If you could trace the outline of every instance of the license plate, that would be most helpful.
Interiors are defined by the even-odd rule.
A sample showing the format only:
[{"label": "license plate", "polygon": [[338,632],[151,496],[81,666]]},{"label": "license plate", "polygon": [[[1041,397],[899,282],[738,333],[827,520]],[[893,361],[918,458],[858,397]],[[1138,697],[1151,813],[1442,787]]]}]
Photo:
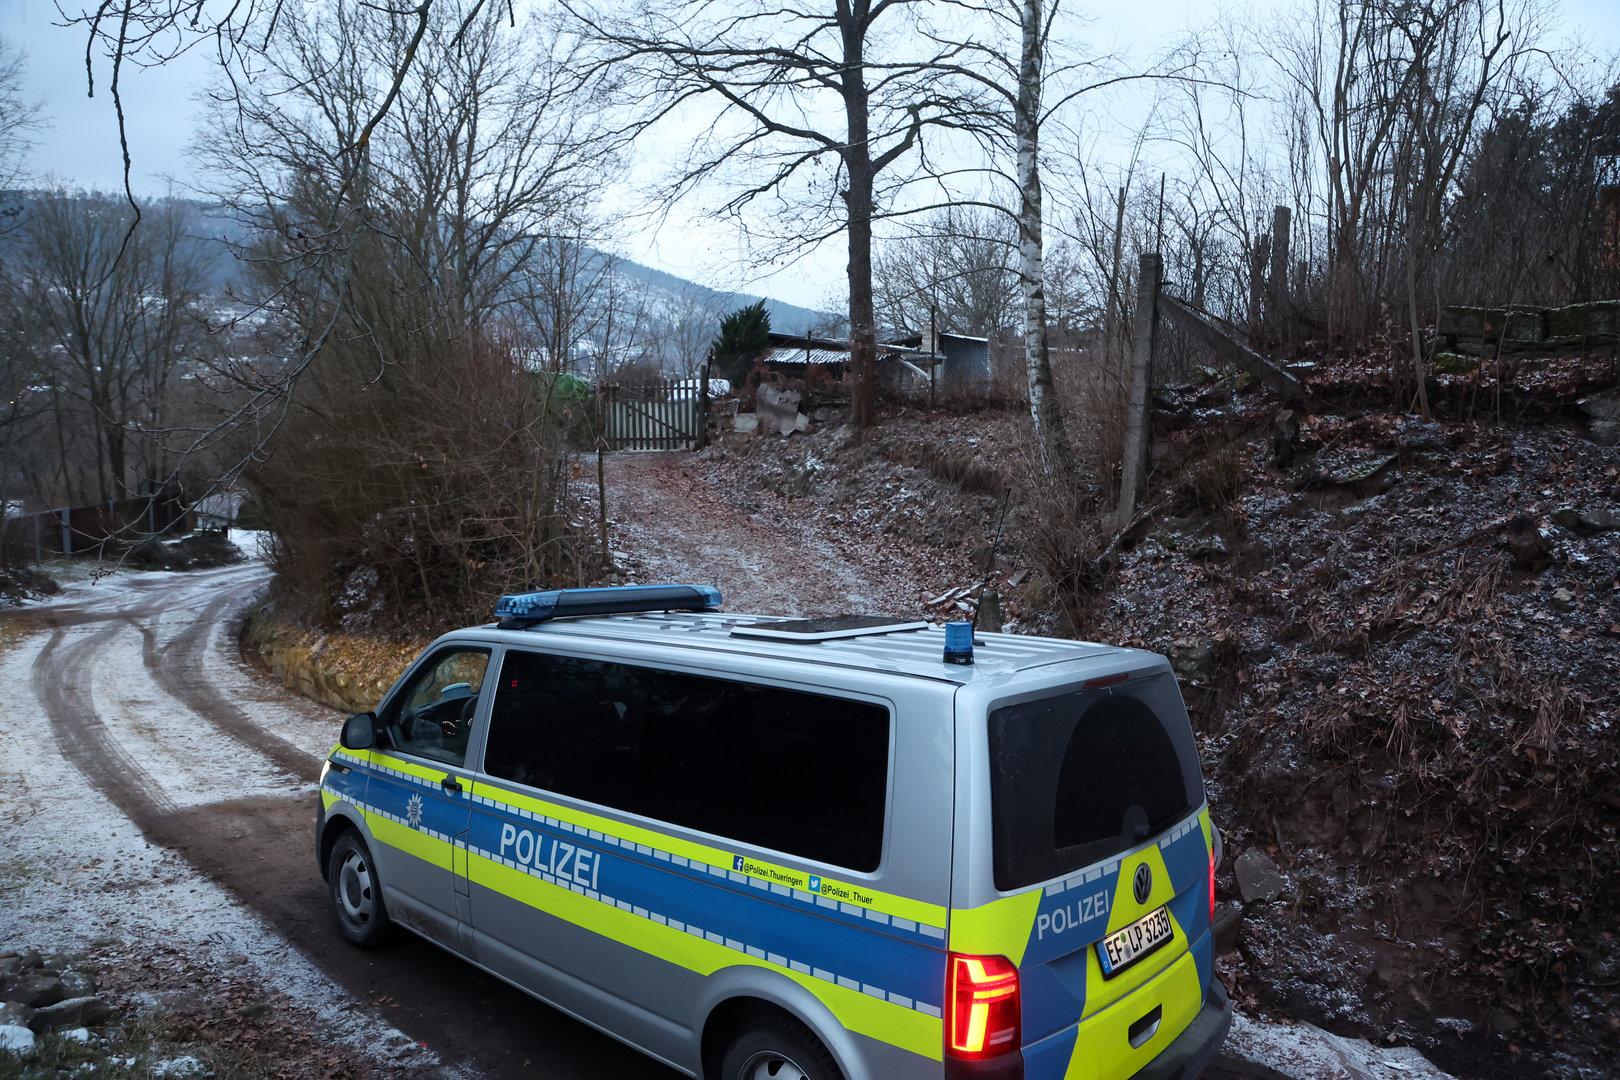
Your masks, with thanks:
[{"label": "license plate", "polygon": [[1102,973],[1106,977],[1111,977],[1169,941],[1173,935],[1172,922],[1166,907],[1160,907],[1141,919],[1102,940],[1097,946]]}]

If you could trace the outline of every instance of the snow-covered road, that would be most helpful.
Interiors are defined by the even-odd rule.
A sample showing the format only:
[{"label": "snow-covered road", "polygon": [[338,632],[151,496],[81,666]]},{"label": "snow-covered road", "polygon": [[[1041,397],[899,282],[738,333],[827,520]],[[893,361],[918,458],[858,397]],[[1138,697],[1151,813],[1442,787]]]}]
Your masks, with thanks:
[{"label": "snow-covered road", "polygon": [[[209,972],[251,977],[342,1043],[385,1066],[431,1070],[438,1060],[373,1011],[353,1008],[353,996],[226,889],[204,877],[176,847],[153,840],[179,823],[184,812],[224,800],[267,799],[308,805],[320,754],[331,738],[334,720],[327,710],[270,693],[232,659],[235,644],[225,636],[233,615],[267,580],[263,565],[254,562],[194,573],[123,574],[70,586],[55,602],[7,613],[9,645],[0,650],[0,803],[0,943],[93,955],[105,963],[135,964],[158,959],[206,977]],[[232,724],[245,713],[189,707],[190,687],[207,684],[251,704],[260,725],[249,735]]]}]

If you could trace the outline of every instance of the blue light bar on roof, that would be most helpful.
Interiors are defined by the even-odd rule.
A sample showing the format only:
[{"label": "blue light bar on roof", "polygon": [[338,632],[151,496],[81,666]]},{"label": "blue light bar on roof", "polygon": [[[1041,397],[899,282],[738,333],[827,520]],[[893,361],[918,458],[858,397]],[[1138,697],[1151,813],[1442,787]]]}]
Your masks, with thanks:
[{"label": "blue light bar on roof", "polygon": [[519,628],[554,618],[666,611],[710,611],[719,609],[722,599],[719,589],[709,585],[667,584],[565,589],[505,595],[496,602],[495,614],[502,628]]}]

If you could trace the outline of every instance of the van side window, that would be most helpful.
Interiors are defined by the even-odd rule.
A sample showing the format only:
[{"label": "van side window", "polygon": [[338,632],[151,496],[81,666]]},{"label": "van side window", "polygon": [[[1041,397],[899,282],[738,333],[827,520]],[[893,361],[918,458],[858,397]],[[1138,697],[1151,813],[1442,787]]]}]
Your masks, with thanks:
[{"label": "van side window", "polygon": [[469,738],[490,657],[488,649],[457,648],[443,651],[430,658],[396,695],[382,719],[392,746],[403,752],[458,766],[464,764]]},{"label": "van side window", "polygon": [[860,871],[875,870],[880,863],[888,774],[890,719],[886,707],[836,697],[636,666],[510,650],[504,659],[493,705],[484,766],[491,776],[808,859]]}]

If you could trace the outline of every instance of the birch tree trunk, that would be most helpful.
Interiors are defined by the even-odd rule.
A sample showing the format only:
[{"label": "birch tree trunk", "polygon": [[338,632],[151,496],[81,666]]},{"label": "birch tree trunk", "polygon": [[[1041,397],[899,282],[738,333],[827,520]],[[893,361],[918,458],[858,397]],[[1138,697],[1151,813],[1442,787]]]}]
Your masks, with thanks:
[{"label": "birch tree trunk", "polygon": [[1045,29],[1042,0],[1021,0],[1020,15],[1022,37],[1017,99],[1015,105],[1015,129],[1020,205],[1018,219],[1019,243],[1019,283],[1024,306],[1023,333],[1029,408],[1042,467],[1048,477],[1068,479],[1071,466],[1061,405],[1054,394],[1044,290],[1043,199],[1039,157]]}]

